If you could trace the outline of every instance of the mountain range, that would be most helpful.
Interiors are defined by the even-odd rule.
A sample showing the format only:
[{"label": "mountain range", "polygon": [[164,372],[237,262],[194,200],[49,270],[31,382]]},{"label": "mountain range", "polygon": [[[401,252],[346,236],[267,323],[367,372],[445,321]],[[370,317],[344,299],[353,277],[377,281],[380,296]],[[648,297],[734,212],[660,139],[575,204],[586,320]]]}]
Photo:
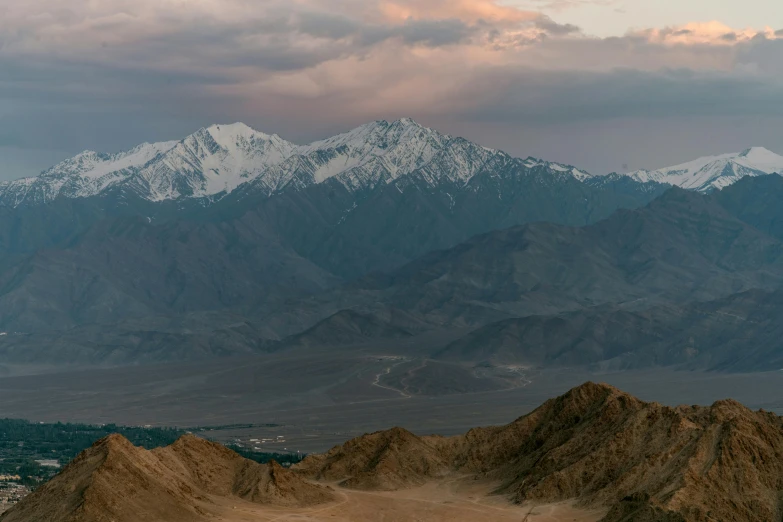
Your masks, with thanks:
[{"label": "mountain range", "polygon": [[[115,192],[125,192],[148,201],[160,201],[190,198],[221,198],[235,191],[269,195],[289,189],[299,189],[333,179],[352,192],[366,191],[421,170],[419,177],[431,185],[439,185],[445,182],[465,184],[489,163],[504,164],[514,161],[510,156],[421,126],[408,118],[393,122],[377,121],[359,127],[349,132],[304,146],[298,146],[277,136],[259,132],[241,123],[203,128],[182,140],[140,145],[129,151],[113,154],[86,151],[47,170],[37,177],[3,183],[0,187],[0,203],[11,206],[51,202],[59,197],[84,198]],[[527,169],[542,168],[583,179],[590,176],[576,168],[530,159],[516,162]]]},{"label": "mountain range", "polygon": [[[141,144],[130,150],[112,154],[85,151],[52,167],[36,177],[0,183],[0,205],[12,207],[49,203],[59,198],[82,198],[117,195],[153,202],[195,199],[213,201],[234,193],[271,195],[288,190],[295,190],[333,180],[352,193],[361,193],[416,173],[419,181],[432,187],[448,184],[463,186],[482,171],[504,169],[511,165],[518,170],[543,169],[554,175],[566,175],[583,182],[598,183],[621,175],[599,176],[572,166],[530,158],[522,159],[426,128],[407,117],[393,122],[376,121],[336,136],[306,145],[296,145],[278,136],[257,131],[242,123],[206,127],[181,140]],[[662,183],[705,192],[725,187],[746,176],[759,176],[783,171],[783,157],[760,146],[741,152],[705,157],[680,165],[652,171],[640,170],[623,175],[641,183]]]},{"label": "mountain range", "polygon": [[253,314],[260,305],[320,291],[372,271],[394,269],[434,249],[450,247],[478,233],[532,221],[550,221],[579,225],[602,219],[621,207],[632,208],[649,201],[664,190],[661,185],[617,182],[594,186],[577,180],[574,169],[544,162],[523,160],[426,129],[407,119],[391,123],[377,122],[310,146],[298,147],[240,125],[209,127],[180,142],[140,146],[129,153],[114,155],[85,153],[33,179],[7,183],[0,190],[0,305],[2,330],[26,334],[158,315],[223,310]]},{"label": "mountain range", "polygon": [[[207,127],[181,141],[142,145],[128,152],[111,155],[86,152],[30,179],[0,185],[0,334],[0,354],[6,363],[115,364],[181,360],[282,350],[292,346],[380,341],[454,329],[476,330],[451,346],[428,346],[421,355],[466,362],[522,360],[536,364],[687,365],[727,369],[765,369],[779,359],[772,338],[758,338],[765,348],[744,366],[731,363],[733,343],[715,344],[718,322],[687,323],[687,318],[742,302],[747,313],[773,317],[783,273],[782,177],[765,174],[777,165],[774,155],[760,148],[697,162],[686,168],[668,169],[666,176],[620,175],[595,176],[574,167],[530,158],[522,159],[423,127],[408,119],[374,122],[337,136],[302,147],[239,124]],[[622,334],[615,345],[583,350],[577,325],[647,321],[656,325],[646,343],[675,332],[698,334],[699,357],[685,357],[690,348],[657,343],[644,357],[623,352]],[[531,354],[532,318],[569,322],[554,345]],[[667,175],[687,170],[689,177],[711,180],[690,185]],[[496,355],[509,341],[525,347],[510,355]],[[665,180],[694,189],[672,188]],[[747,335],[764,335],[759,327]]]}]

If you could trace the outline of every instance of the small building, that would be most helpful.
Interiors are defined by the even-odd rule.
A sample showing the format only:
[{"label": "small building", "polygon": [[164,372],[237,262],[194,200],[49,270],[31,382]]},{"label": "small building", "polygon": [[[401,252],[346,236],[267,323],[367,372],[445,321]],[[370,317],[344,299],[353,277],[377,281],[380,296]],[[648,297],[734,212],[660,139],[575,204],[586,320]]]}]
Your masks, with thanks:
[{"label": "small building", "polygon": [[40,466],[45,467],[57,469],[61,468],[59,461],[55,460],[50,460],[47,459],[43,460],[36,460],[36,461]]}]

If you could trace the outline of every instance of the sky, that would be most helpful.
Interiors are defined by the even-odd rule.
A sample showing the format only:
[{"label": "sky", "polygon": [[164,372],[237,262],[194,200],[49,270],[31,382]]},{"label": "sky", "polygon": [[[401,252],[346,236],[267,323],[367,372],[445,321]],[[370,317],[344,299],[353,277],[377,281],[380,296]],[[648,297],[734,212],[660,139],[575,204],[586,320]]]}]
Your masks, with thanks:
[{"label": "sky", "polygon": [[568,163],[598,174],[667,166],[706,155],[762,146],[783,154],[783,2],[769,0],[26,0],[0,0],[0,180],[30,176],[83,150],[117,152],[147,141],[180,139],[206,125],[242,121],[258,129],[302,144],[349,129],[372,120],[411,117],[428,126],[518,155]]}]

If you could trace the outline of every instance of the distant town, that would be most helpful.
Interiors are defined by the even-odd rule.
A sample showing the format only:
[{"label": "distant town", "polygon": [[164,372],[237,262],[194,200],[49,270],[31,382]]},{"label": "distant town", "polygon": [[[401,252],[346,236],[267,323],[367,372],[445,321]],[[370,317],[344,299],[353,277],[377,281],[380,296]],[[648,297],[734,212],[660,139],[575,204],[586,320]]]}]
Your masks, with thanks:
[{"label": "distant town", "polygon": [[21,477],[17,475],[0,475],[0,514],[6,511],[31,492],[31,490],[28,486],[20,485]]}]

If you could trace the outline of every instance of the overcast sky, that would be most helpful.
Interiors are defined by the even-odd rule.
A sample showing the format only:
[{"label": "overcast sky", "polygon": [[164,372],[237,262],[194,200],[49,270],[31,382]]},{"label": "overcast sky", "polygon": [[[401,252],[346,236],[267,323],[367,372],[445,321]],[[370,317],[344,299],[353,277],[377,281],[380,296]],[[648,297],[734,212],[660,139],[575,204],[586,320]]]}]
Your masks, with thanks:
[{"label": "overcast sky", "polygon": [[258,129],[302,143],[340,132],[371,120],[410,116],[423,124],[516,154],[570,163],[596,173],[665,166],[708,154],[736,151],[758,144],[783,154],[783,3],[776,0],[103,0],[0,0],[0,180],[32,175],[58,161],[86,149],[113,152],[147,141],[178,139],[208,124],[242,121]]}]

